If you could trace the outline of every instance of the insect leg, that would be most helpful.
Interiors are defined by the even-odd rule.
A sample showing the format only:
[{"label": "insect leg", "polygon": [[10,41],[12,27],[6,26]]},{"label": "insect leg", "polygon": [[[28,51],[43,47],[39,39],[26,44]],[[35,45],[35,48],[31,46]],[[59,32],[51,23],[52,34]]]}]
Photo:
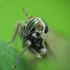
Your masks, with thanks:
[{"label": "insect leg", "polygon": [[18,65],[19,58],[21,57],[24,52],[28,49],[30,45],[27,45],[23,51],[17,56],[15,64],[13,67],[14,68],[16,68]]},{"label": "insect leg", "polygon": [[27,46],[25,48],[17,57],[15,64],[13,68],[16,68],[18,64],[19,59],[22,55],[29,47],[31,44],[31,43],[28,39],[26,42]]},{"label": "insect leg", "polygon": [[14,40],[18,31],[20,25],[21,28],[21,24],[19,23],[18,22],[17,27],[15,33],[12,39],[8,44],[11,44]]},{"label": "insect leg", "polygon": [[39,53],[32,48],[29,48],[30,51],[34,53],[37,57],[31,62],[30,63],[28,66],[28,67],[39,60],[40,60],[41,56]]}]

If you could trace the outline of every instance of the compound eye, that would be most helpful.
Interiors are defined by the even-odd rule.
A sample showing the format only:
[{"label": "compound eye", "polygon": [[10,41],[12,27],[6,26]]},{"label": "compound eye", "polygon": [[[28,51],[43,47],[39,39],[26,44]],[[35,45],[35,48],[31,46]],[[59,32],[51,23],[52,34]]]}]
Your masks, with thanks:
[{"label": "compound eye", "polygon": [[41,31],[42,31],[44,27],[43,26],[39,21],[35,26],[35,29],[37,29]]}]

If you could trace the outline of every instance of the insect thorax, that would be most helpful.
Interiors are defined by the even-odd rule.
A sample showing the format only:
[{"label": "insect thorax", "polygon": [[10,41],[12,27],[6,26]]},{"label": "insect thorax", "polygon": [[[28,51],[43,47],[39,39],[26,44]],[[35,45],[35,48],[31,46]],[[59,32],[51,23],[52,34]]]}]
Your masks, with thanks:
[{"label": "insect thorax", "polygon": [[45,30],[45,25],[43,21],[39,18],[38,17],[34,17],[30,19],[29,19],[25,26],[24,32],[23,33],[23,37],[25,37],[32,32],[39,31],[40,31],[44,32]]}]

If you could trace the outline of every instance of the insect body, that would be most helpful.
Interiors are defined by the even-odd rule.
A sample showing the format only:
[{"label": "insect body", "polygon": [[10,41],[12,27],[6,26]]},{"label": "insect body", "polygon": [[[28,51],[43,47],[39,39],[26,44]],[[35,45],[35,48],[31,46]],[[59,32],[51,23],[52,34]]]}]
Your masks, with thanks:
[{"label": "insect body", "polygon": [[25,49],[20,53],[16,60],[15,66],[13,67],[16,67],[18,63],[18,60],[23,53],[28,49],[38,57],[29,64],[31,64],[40,59],[42,57],[40,56],[46,54],[47,50],[45,46],[47,45],[45,45],[46,41],[46,35],[48,31],[48,28],[42,20],[41,18],[34,16],[29,17],[28,14],[24,8],[23,10],[27,18],[27,21],[25,25],[23,26],[19,23],[18,22],[17,27],[14,37],[13,35],[13,39],[9,42],[9,44],[13,42],[18,31],[18,30],[20,26],[21,32],[21,37],[24,42],[26,45]]}]

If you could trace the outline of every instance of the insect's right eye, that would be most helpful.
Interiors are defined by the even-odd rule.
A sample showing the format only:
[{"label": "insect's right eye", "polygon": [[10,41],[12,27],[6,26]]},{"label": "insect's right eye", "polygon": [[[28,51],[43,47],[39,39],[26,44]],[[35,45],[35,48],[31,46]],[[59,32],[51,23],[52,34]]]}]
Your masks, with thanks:
[{"label": "insect's right eye", "polygon": [[35,29],[40,29],[38,30],[42,31],[44,27],[43,26],[40,22],[35,25]]}]

